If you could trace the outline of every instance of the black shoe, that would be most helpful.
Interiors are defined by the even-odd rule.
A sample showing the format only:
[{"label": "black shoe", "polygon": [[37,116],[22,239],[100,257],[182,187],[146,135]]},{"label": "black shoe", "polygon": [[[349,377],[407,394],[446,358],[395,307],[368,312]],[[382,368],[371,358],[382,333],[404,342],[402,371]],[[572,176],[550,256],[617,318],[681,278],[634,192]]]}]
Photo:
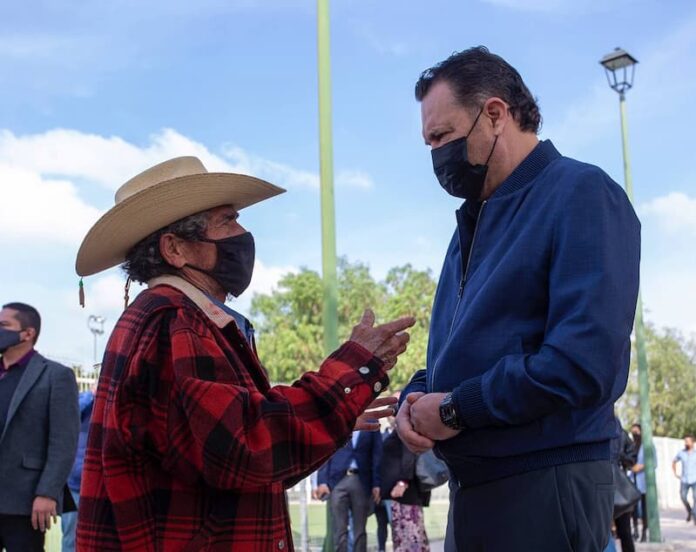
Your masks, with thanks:
[{"label": "black shoe", "polygon": [[688,509],[687,514],[686,522],[688,522],[692,520],[692,511]]}]

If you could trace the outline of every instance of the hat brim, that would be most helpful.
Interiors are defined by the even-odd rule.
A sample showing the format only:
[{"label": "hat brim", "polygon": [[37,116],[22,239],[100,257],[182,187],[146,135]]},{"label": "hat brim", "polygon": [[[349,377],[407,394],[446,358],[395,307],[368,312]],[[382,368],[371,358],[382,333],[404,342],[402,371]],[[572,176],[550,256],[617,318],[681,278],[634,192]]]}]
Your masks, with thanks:
[{"label": "hat brim", "polygon": [[79,276],[88,276],[122,263],[132,247],[154,232],[176,221],[199,212],[225,205],[230,205],[239,210],[284,192],[284,189],[251,176],[229,173],[206,173],[180,177],[155,184],[123,200],[102,216],[88,232],[79,249],[76,261],[76,271]]}]

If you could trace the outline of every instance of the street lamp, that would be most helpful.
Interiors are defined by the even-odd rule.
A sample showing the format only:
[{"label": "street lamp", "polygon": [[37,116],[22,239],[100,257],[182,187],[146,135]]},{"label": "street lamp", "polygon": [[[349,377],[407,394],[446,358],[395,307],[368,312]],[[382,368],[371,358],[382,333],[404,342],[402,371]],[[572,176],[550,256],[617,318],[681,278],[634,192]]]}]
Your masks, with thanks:
[{"label": "street lamp", "polygon": [[[635,316],[634,328],[637,357],[641,423],[646,483],[646,493],[648,516],[648,525],[651,542],[662,542],[659,517],[655,471],[655,454],[653,442],[649,395],[648,365],[645,341],[642,300],[640,291],[639,291]],[[625,93],[632,88],[637,59],[620,48],[617,49],[603,57],[600,63],[604,68],[609,86],[619,94],[624,168],[625,189],[630,201],[634,201],[628,141],[628,134],[625,104]]]},{"label": "street lamp", "polygon": [[97,354],[97,337],[104,334],[104,323],[106,318],[102,316],[90,315],[87,322],[88,327],[94,338],[94,348],[93,352],[95,365],[98,361]]}]

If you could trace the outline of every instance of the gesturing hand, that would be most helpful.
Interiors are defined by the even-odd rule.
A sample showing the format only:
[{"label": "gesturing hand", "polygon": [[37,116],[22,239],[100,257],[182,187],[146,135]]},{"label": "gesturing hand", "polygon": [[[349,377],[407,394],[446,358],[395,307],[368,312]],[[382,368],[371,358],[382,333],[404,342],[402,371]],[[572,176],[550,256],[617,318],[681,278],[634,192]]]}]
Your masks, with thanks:
[{"label": "gesturing hand", "polygon": [[358,417],[353,430],[360,430],[375,431],[380,429],[380,425],[378,419],[394,415],[395,409],[394,405],[398,402],[397,398],[392,396],[376,398],[373,402],[368,405],[366,411]]},{"label": "gesturing hand", "polygon": [[411,403],[426,394],[419,392],[415,393],[410,393],[402,403],[396,417],[396,427],[398,434],[402,441],[410,451],[419,454],[434,447],[434,441],[420,434],[413,429],[411,418]]},{"label": "gesturing hand", "polygon": [[375,316],[372,310],[366,309],[360,321],[352,330],[350,340],[359,344],[384,362],[386,371],[393,368],[398,358],[406,349],[410,336],[405,330],[415,324],[415,319],[410,316],[405,317],[374,327]]}]

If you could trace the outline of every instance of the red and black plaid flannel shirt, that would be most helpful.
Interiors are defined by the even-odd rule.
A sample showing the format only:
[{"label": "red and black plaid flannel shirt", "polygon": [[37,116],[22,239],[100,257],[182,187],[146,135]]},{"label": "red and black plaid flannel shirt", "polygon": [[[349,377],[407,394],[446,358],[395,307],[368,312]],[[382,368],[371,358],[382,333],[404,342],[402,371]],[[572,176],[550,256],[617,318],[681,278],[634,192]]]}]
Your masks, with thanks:
[{"label": "red and black plaid flannel shirt", "polygon": [[[315,372],[308,372],[292,386],[270,386],[262,366],[233,321],[198,290],[177,277],[164,277],[152,283],[122,315],[107,345],[92,417],[83,471],[77,533],[78,551],[277,551],[293,549],[285,492],[286,486],[316,470],[349,436],[356,418],[388,382],[380,361],[356,343],[346,342]],[[366,375],[357,370],[363,365],[370,369]]]}]

